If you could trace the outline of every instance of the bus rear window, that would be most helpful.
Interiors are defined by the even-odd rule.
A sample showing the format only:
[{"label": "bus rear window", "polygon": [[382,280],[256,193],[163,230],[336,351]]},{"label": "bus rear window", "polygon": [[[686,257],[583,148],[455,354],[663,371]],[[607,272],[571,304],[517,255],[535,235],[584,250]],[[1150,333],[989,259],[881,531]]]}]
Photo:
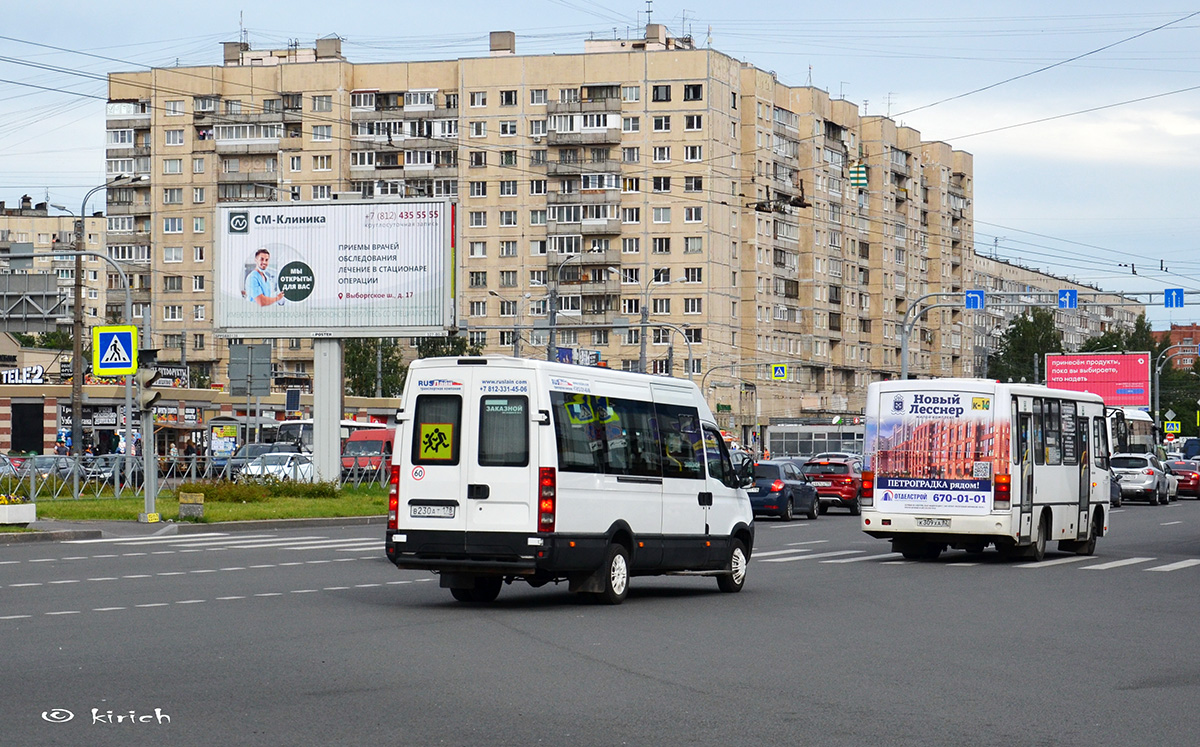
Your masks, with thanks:
[{"label": "bus rear window", "polygon": [[461,412],[461,397],[457,395],[422,395],[417,398],[413,430],[412,463],[427,465],[458,465],[459,459]]},{"label": "bus rear window", "polygon": [[529,462],[529,430],[528,401],[526,396],[486,396],[481,398],[478,462],[480,466],[527,466]]}]

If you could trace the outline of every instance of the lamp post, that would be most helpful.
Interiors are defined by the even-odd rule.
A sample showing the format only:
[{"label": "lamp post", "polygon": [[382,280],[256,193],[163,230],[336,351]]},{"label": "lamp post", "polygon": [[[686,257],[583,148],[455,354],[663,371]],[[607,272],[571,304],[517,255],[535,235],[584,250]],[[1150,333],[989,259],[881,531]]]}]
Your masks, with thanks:
[{"label": "lamp post", "polygon": [[1170,359],[1187,352],[1191,352],[1196,348],[1196,344],[1185,344],[1181,343],[1167,347],[1156,356],[1154,360],[1155,364],[1153,385],[1154,397],[1153,417],[1156,426],[1159,425],[1160,399],[1160,375],[1162,369]]},{"label": "lamp post", "polygon": [[577,258],[582,259],[582,253],[571,255],[556,267],[554,275],[554,282],[549,291],[548,299],[549,303],[548,312],[548,338],[546,352],[546,361],[556,361],[556,327],[557,321],[558,287],[561,280],[561,271],[566,264]]},{"label": "lamp post", "polygon": [[640,339],[639,372],[646,373],[647,357],[647,345],[646,336],[649,318],[650,293],[656,285],[666,285],[672,283],[686,282],[686,278],[681,277],[673,281],[658,283],[652,280],[647,283],[643,289],[643,296],[640,313]]},{"label": "lamp post", "polygon": [[[489,290],[489,295],[494,296],[503,301],[515,304],[515,312],[513,332],[513,357],[519,358],[521,349],[520,347],[521,341],[520,333],[521,323],[521,300],[514,301],[500,294],[494,290]],[[523,297],[527,301],[531,297],[532,293],[526,292]]]}]

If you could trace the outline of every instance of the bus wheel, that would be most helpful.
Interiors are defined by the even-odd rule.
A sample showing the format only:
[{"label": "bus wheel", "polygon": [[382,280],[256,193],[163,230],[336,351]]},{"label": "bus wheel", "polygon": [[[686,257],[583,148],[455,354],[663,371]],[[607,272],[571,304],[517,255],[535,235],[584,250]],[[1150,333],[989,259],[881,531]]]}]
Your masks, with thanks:
[{"label": "bus wheel", "polygon": [[604,590],[597,595],[600,600],[611,605],[617,605],[623,602],[628,592],[629,571],[628,562],[628,552],[624,546],[619,544],[613,544],[609,547],[602,570]]},{"label": "bus wheel", "polygon": [[741,591],[745,582],[748,565],[748,561],[742,541],[734,538],[731,543],[729,568],[730,573],[717,576],[718,587],[722,592],[733,593]]},{"label": "bus wheel", "polygon": [[471,588],[450,588],[453,598],[461,602],[486,603],[494,601],[499,595],[503,582],[502,576],[477,576],[475,580],[475,586]]},{"label": "bus wheel", "polygon": [[1041,562],[1044,558],[1046,549],[1047,537],[1049,533],[1049,522],[1044,515],[1039,522],[1038,532],[1033,542],[1026,551],[1026,557],[1036,562]]},{"label": "bus wheel", "polygon": [[1085,540],[1078,543],[1075,548],[1076,555],[1090,556],[1094,554],[1098,536],[1101,529],[1101,522],[1100,513],[1096,512],[1091,523],[1091,527],[1089,537]]}]

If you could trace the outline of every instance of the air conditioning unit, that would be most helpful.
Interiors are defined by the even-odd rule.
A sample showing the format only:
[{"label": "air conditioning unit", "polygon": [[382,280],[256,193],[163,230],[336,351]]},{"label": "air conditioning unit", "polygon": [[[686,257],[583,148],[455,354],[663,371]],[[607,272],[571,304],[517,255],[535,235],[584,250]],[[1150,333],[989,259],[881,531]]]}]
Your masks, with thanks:
[{"label": "air conditioning unit", "polygon": [[542,141],[542,136],[532,136],[532,141],[536,144],[540,144]]}]

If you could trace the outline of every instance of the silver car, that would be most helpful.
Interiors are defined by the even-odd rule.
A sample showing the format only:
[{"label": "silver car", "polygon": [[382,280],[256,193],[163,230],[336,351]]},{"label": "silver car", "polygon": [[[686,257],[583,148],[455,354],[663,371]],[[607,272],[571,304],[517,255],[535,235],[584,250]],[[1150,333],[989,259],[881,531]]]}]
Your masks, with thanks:
[{"label": "silver car", "polygon": [[1120,480],[1122,499],[1138,498],[1146,500],[1152,505],[1167,503],[1169,498],[1169,478],[1162,464],[1154,454],[1130,454],[1114,454],[1109,461],[1113,472]]}]

